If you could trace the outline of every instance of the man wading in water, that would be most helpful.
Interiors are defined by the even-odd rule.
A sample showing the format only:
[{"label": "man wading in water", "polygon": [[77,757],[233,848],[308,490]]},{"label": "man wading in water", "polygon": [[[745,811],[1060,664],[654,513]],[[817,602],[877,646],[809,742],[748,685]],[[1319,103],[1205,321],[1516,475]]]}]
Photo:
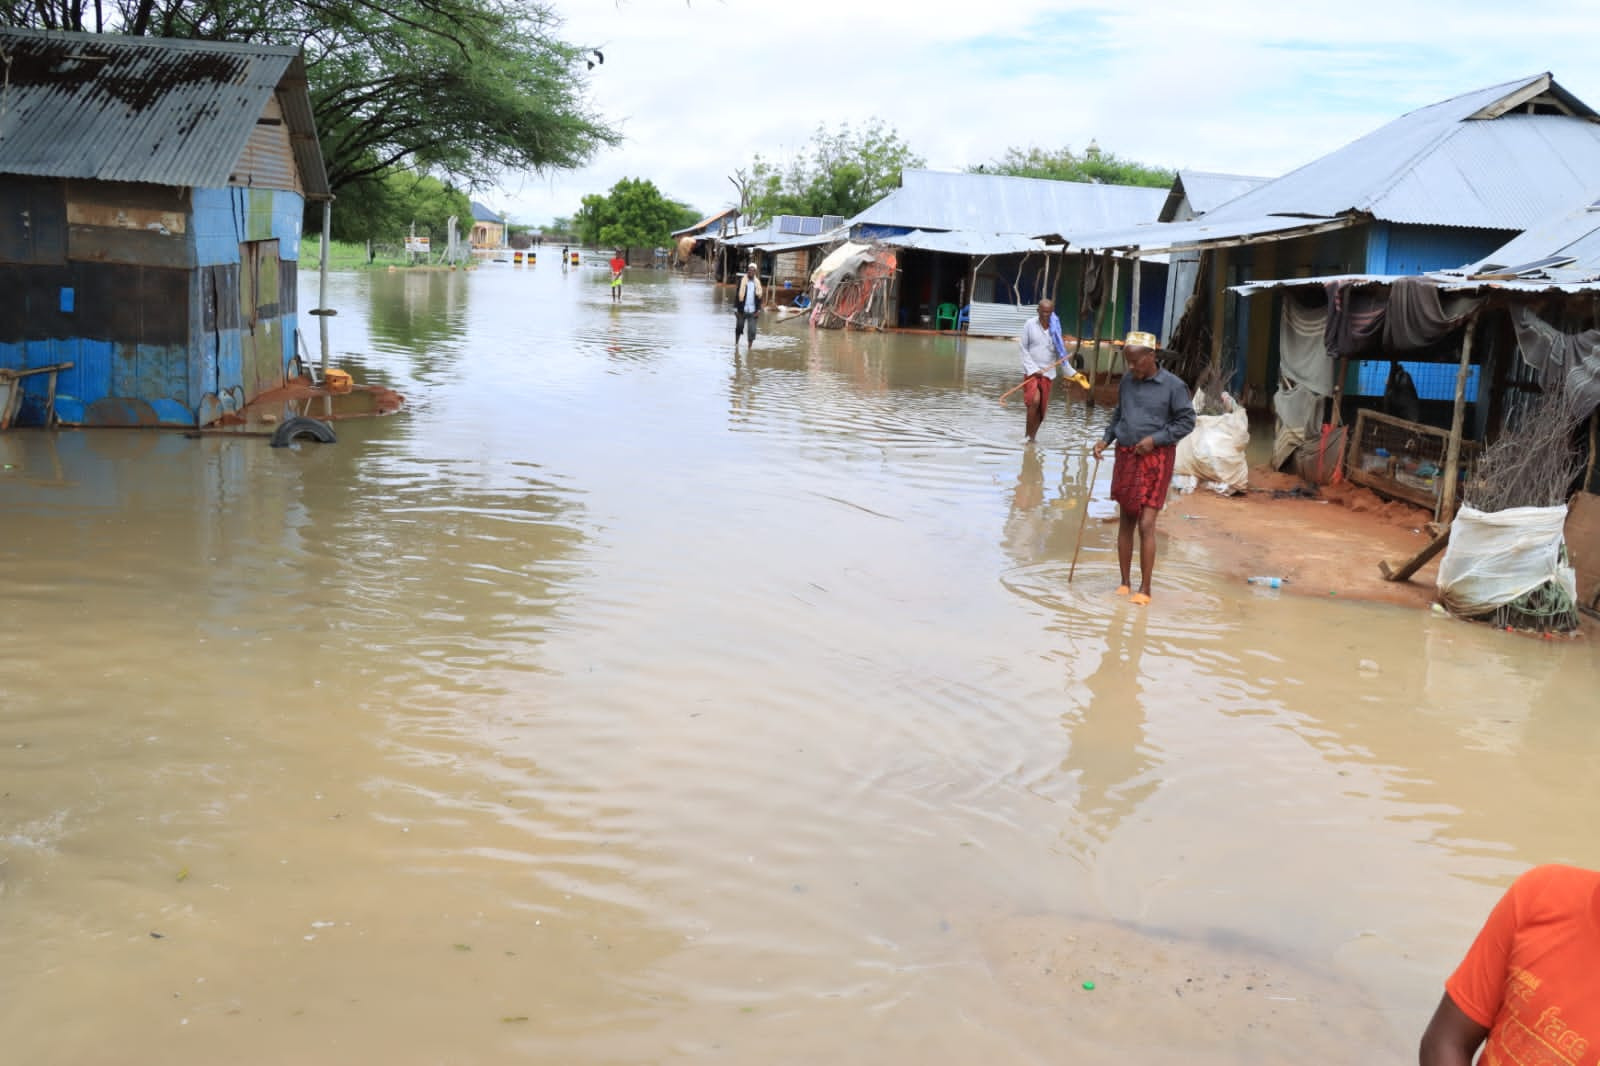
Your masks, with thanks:
[{"label": "man wading in water", "polygon": [[741,333],[745,333],[748,339],[747,350],[752,347],[756,335],[757,317],[762,305],[762,286],[759,278],[757,263],[752,260],[748,265],[746,275],[739,280],[734,307],[736,316],[735,333],[735,349],[737,350]]},{"label": "man wading in water", "polygon": [[1111,496],[1119,505],[1118,552],[1121,582],[1116,594],[1129,595],[1133,540],[1136,528],[1140,539],[1141,586],[1130,601],[1141,606],[1150,602],[1152,574],[1156,556],[1156,521],[1173,476],[1176,443],[1195,429],[1195,414],[1186,386],[1176,375],[1159,367],[1155,357],[1157,341],[1151,333],[1137,331],[1128,333],[1123,350],[1127,370],[1120,379],[1118,403],[1102,440],[1095,445],[1093,454],[1098,462],[1108,442],[1117,442]]},{"label": "man wading in water", "polygon": [[1023,396],[1026,413],[1026,443],[1033,443],[1047,412],[1059,354],[1064,357],[1064,349],[1052,334],[1053,301],[1046,299],[1038,303],[1036,319],[1029,320],[1024,326],[1020,339],[1020,359],[1024,375]]}]

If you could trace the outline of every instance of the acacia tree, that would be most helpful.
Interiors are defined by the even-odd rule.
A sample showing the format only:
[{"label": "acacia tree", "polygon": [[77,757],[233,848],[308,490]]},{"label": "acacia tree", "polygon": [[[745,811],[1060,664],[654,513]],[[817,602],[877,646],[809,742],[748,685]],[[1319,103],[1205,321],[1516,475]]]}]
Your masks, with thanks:
[{"label": "acacia tree", "polygon": [[748,188],[748,213],[758,222],[780,214],[852,216],[872,205],[899,186],[902,169],[925,166],[924,158],[916,154],[894,129],[875,118],[858,131],[845,122],[832,132],[820,124],[808,146],[783,165],[757,155],[750,168]]},{"label": "acacia tree", "polygon": [[618,143],[621,137],[588,108],[581,88],[594,52],[559,38],[560,21],[549,6],[536,0],[311,0],[276,4],[239,0],[0,0],[0,23],[17,26],[296,46],[305,49],[313,108],[331,185],[336,194],[362,179],[402,169],[432,172],[469,187],[485,183],[502,171],[564,169],[584,164],[599,146]]},{"label": "acacia tree", "polygon": [[1176,175],[1174,170],[1121,159],[1114,154],[1103,151],[1092,143],[1084,153],[1076,153],[1069,146],[1054,150],[1031,147],[1025,150],[1012,147],[1000,158],[968,169],[977,172],[1068,181],[1167,188],[1173,185]]}]

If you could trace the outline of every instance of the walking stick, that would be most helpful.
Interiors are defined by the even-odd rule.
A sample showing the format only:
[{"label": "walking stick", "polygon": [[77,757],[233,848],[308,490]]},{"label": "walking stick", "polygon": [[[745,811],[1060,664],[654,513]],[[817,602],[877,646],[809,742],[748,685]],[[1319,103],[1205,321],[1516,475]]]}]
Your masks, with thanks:
[{"label": "walking stick", "polygon": [[1101,459],[1097,455],[1090,481],[1088,494],[1085,500],[1083,513],[1081,517],[1077,540],[1069,572],[1068,584],[1071,583],[1075,574],[1075,570],[1082,544],[1083,533],[1086,526],[1087,514],[1097,478]]},{"label": "walking stick", "polygon": [[[1020,389],[1026,384],[1027,378],[1000,396],[998,401],[1003,405],[1009,397]],[[1075,381],[1085,388],[1089,387],[1088,380],[1080,373],[1074,373],[1073,377],[1064,378],[1065,381]],[[1054,362],[1051,366],[1056,366],[1067,361],[1071,356],[1064,356]]]}]

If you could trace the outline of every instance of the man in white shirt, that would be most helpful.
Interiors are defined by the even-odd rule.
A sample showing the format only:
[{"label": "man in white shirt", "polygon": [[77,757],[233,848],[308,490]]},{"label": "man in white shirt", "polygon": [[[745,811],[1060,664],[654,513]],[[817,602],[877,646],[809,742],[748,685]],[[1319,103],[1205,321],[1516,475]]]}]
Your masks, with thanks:
[{"label": "man in white shirt", "polygon": [[763,302],[762,284],[758,272],[758,265],[753,258],[747,268],[746,275],[740,279],[737,289],[735,304],[736,321],[735,328],[735,348],[737,349],[741,332],[747,335],[747,348],[752,347],[756,336],[757,318]]},{"label": "man in white shirt", "polygon": [[1024,374],[1023,395],[1026,411],[1026,442],[1033,443],[1039,428],[1044,420],[1056,371],[1057,355],[1056,344],[1050,333],[1051,318],[1054,310],[1054,301],[1047,299],[1039,303],[1037,317],[1025,324],[1020,340],[1021,365]]}]

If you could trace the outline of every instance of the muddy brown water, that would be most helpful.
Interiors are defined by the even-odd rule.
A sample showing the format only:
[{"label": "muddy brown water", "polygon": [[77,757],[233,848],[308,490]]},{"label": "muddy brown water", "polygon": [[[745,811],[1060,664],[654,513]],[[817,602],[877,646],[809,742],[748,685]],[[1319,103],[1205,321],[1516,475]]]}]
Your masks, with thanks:
[{"label": "muddy brown water", "polygon": [[1147,611],[1117,601],[1105,504],[1094,501],[1076,581],[1066,581],[1091,465],[1084,451],[1103,415],[1056,404],[1036,452],[1020,447],[1021,411],[994,401],[1015,380],[1012,347],[995,341],[821,333],[766,323],[752,355],[733,352],[731,316],[710,286],[636,272],[615,309],[602,271],[492,265],[473,273],[339,274],[332,285],[337,363],[409,396],[402,416],[340,424],[338,445],[273,451],[264,441],[109,431],[0,436],[0,641],[0,1037],[8,1061],[66,1063],[837,1063],[1406,1061],[1447,972],[1508,879],[1536,861],[1599,865],[1595,649],[1527,641],[1410,610],[1280,596],[1218,579],[1197,547],[1171,546]]}]

